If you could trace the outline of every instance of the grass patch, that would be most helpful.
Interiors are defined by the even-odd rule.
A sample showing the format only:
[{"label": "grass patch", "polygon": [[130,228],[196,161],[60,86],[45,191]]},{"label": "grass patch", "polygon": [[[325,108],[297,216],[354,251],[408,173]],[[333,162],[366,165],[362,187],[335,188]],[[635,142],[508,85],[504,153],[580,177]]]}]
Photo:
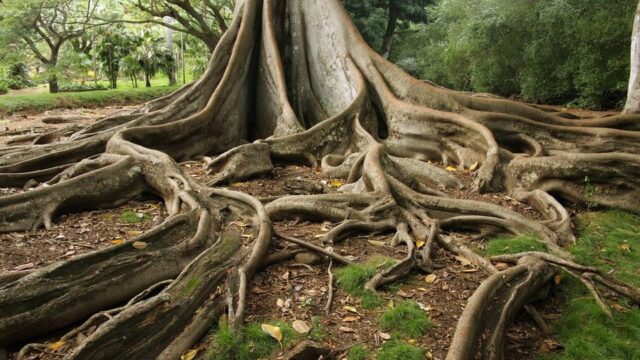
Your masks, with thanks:
[{"label": "grass patch", "polygon": [[426,351],[423,349],[403,342],[397,341],[389,341],[384,344],[378,355],[377,360],[424,360],[426,357]]},{"label": "grass patch", "polygon": [[324,326],[321,322],[321,318],[318,316],[312,316],[311,321],[311,329],[309,333],[309,339],[318,342],[322,342],[328,335],[328,334]]},{"label": "grass patch", "polygon": [[365,346],[364,346],[360,344],[351,347],[347,355],[347,360],[367,360],[371,358],[371,355]]},{"label": "grass patch", "polygon": [[29,111],[40,112],[52,109],[59,108],[98,107],[121,103],[144,102],[166,95],[178,89],[180,86],[161,86],[163,87],[141,88],[129,88],[76,92],[69,92],[54,94],[47,93],[23,95],[8,95],[0,96],[0,115],[6,115],[21,111]]},{"label": "grass patch", "polygon": [[348,293],[361,299],[361,306],[366,309],[371,309],[382,305],[384,301],[380,296],[364,289],[364,284],[376,274],[386,268],[393,266],[395,260],[384,257],[373,257],[366,262],[367,263],[350,265],[336,270],[335,274],[338,285],[345,289]]},{"label": "grass patch", "polygon": [[534,251],[547,252],[547,247],[534,236],[526,235],[521,235],[513,237],[501,237],[495,238],[489,241],[487,247],[484,251],[484,255],[489,257],[508,254],[513,254],[523,252]]},{"label": "grass patch", "polygon": [[128,224],[135,224],[144,222],[148,220],[149,216],[146,214],[138,213],[133,210],[129,209],[121,213],[120,218],[121,221]]},{"label": "grass patch", "polygon": [[[229,327],[227,321],[221,321],[220,325],[214,334],[210,339],[210,346],[205,355],[205,359],[210,360],[254,360],[266,358],[272,353],[280,348],[280,344],[269,335],[262,331],[260,324],[252,323],[245,326],[242,330],[240,335],[235,334]],[[300,335],[289,325],[280,321],[275,321],[268,324],[280,327],[283,335],[282,346],[286,347],[299,339]]]},{"label": "grass patch", "polygon": [[395,334],[405,337],[409,337],[413,338],[421,336],[428,330],[434,327],[434,325],[430,320],[427,315],[416,303],[410,302],[402,302],[384,312],[379,318],[378,321],[381,328],[385,331],[390,331]]},{"label": "grass patch", "polygon": [[[613,309],[613,318],[608,318],[581,283],[572,278],[565,277],[563,291],[568,301],[562,317],[553,323],[554,331],[565,349],[562,353],[547,357],[547,359],[562,360],[595,359],[640,359],[640,349],[637,344],[640,340],[640,309],[631,306],[626,312],[620,312]],[[636,286],[640,286],[640,272],[637,267],[640,262],[640,217],[623,211],[611,211],[586,213],[578,215],[578,243],[569,250],[579,262],[590,265],[594,265],[606,271],[614,269],[613,275]],[[627,306],[622,301],[620,306]]]}]

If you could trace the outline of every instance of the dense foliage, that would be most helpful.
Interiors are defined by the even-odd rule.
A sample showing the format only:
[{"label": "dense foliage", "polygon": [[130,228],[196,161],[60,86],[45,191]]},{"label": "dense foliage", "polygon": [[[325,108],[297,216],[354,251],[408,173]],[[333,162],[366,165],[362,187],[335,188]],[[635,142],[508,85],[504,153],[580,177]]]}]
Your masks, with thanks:
[{"label": "dense foliage", "polygon": [[413,24],[408,31],[400,33],[391,53],[391,59],[415,75],[455,89],[494,93],[505,96],[519,96],[526,101],[544,103],[560,103],[592,108],[609,108],[621,106],[624,101],[629,73],[629,45],[636,0],[480,0],[471,2],[466,0],[439,0],[435,6],[427,8],[429,22],[425,25]]}]

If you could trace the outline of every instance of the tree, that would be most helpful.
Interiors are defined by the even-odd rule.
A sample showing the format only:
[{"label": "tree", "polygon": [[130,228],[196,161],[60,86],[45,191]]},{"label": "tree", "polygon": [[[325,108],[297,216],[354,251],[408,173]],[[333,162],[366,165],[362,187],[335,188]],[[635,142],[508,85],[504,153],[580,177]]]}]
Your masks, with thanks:
[{"label": "tree", "polygon": [[[233,0],[130,0],[126,3],[131,8],[137,10],[135,19],[122,19],[117,12],[110,18],[100,18],[108,22],[149,23],[161,25],[169,29],[191,35],[203,41],[212,52],[220,38],[227,28],[227,16],[233,6]],[[167,17],[176,21],[166,21]]]},{"label": "tree", "polygon": [[73,39],[83,36],[92,25],[90,20],[94,15],[98,6],[98,1],[54,0],[38,1],[10,0],[2,3],[2,13],[0,13],[0,26],[3,30],[5,44],[9,43],[21,42],[33,53],[35,57],[47,67],[48,74],[49,91],[55,94],[58,90],[57,65],[60,52],[63,45]]},{"label": "tree", "polygon": [[[294,218],[337,223],[322,239],[324,244],[336,243],[352,232],[396,232],[393,244],[406,246],[407,258],[374,276],[365,287],[372,291],[415,270],[429,272],[433,269],[432,250],[436,245],[483,268],[488,276],[466,304],[451,344],[448,359],[502,358],[503,336],[521,307],[541,320],[530,301],[537,300],[554,276],[554,268],[563,268],[589,286],[604,309],[608,309],[606,294],[593,290],[600,286],[640,304],[640,290],[589,267],[574,263],[563,246],[574,241],[569,213],[559,201],[636,210],[640,197],[640,116],[629,115],[579,119],[547,107],[535,107],[493,96],[452,91],[412,78],[369,48],[337,0],[311,1],[239,0],[234,19],[213,53],[209,67],[199,81],[127,114],[112,115],[76,133],[70,141],[45,145],[4,148],[0,160],[0,186],[20,186],[37,181],[47,184],[19,194],[0,198],[0,229],[6,232],[53,226],[53,215],[73,210],[117,205],[146,191],[162,198],[170,216],[155,229],[121,245],[56,264],[29,274],[17,273],[1,276],[6,285],[0,288],[0,346],[15,344],[75,323],[111,307],[110,318],[68,355],[67,359],[180,358],[224,312],[232,329],[238,329],[243,321],[247,292],[252,276],[264,266],[273,236],[318,252],[340,263],[352,263],[330,250],[278,234],[271,222]],[[318,165],[329,176],[348,179],[338,192],[283,197],[261,201],[249,195],[217,186],[271,172],[273,160]],[[463,235],[476,230],[480,237],[498,231],[536,235],[551,253],[530,252],[486,259],[464,244]],[[455,174],[464,171],[475,176],[474,190],[481,193],[500,191],[531,205],[539,214],[531,219],[489,201],[454,198],[462,184]],[[206,163],[213,178],[207,185],[187,174],[177,162],[205,155],[217,155]],[[233,230],[233,221],[248,224],[244,237]],[[492,261],[512,264],[500,272]],[[420,247],[413,244],[416,238],[426,243]]]},{"label": "tree", "polygon": [[630,75],[629,84],[626,103],[624,109],[624,113],[635,114],[640,113],[640,2],[635,14],[633,26],[631,46]]},{"label": "tree", "polygon": [[101,62],[103,71],[108,77],[112,88],[117,88],[117,81],[120,70],[119,66],[124,57],[136,51],[143,41],[142,37],[126,30],[122,24],[116,24],[112,26],[101,30],[100,39],[97,45],[98,49],[98,58]]},{"label": "tree", "polygon": [[[399,21],[405,28],[408,22],[421,23],[426,23],[425,8],[433,3],[433,0],[413,0],[409,1],[389,0],[344,0],[347,10],[364,23],[361,27],[371,26],[366,23],[376,22],[375,17],[381,18],[382,12],[386,18],[386,24],[381,40],[380,52],[384,58],[388,58]],[[383,29],[376,30],[374,25],[373,33],[378,32]]]}]

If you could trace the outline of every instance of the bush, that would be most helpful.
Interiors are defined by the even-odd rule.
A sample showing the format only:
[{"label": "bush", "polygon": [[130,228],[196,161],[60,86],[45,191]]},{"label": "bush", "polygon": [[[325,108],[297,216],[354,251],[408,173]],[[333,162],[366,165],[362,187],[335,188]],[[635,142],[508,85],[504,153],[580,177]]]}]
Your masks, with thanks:
[{"label": "bush", "polygon": [[9,88],[7,83],[5,81],[1,80],[0,81],[0,95],[2,95],[8,93]]},{"label": "bush", "polygon": [[108,88],[101,84],[89,83],[79,84],[67,83],[63,83],[59,85],[59,92],[76,92],[83,91],[104,90]]},{"label": "bush", "polygon": [[515,95],[528,102],[567,104],[596,109],[608,109],[621,106],[625,98],[628,80],[630,37],[637,0],[543,0],[532,2],[525,0],[482,0],[471,2],[464,0],[439,0],[428,10],[431,21],[427,26],[414,25],[412,31],[398,36],[392,48],[391,59],[415,75],[454,89],[496,93],[507,97]]}]

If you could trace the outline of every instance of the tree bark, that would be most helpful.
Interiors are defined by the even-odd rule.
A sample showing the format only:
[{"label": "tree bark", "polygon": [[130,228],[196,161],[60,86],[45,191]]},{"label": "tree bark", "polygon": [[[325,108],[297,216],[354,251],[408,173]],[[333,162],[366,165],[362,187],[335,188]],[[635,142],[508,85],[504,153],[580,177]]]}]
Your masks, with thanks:
[{"label": "tree bark", "polygon": [[[167,50],[170,54],[171,58],[175,61],[174,45],[173,37],[174,31],[171,27],[166,27],[166,34],[165,32]],[[168,71],[169,85],[172,86],[177,84],[176,75],[176,70],[174,65],[174,69],[172,71]],[[169,17],[165,17],[165,22],[170,25],[173,23],[173,18]]]},{"label": "tree bark", "polygon": [[381,52],[386,60],[388,58],[395,34],[397,24],[398,10],[396,0],[389,0],[389,8],[388,21],[385,34],[383,40]]},{"label": "tree bark", "polygon": [[630,75],[627,99],[623,112],[629,114],[636,114],[640,113],[640,4],[639,2],[634,18],[631,42],[630,59]]},{"label": "tree bark", "polygon": [[47,81],[48,81],[49,89],[49,93],[58,93],[58,80],[56,76],[54,75],[52,76],[50,76]]}]

